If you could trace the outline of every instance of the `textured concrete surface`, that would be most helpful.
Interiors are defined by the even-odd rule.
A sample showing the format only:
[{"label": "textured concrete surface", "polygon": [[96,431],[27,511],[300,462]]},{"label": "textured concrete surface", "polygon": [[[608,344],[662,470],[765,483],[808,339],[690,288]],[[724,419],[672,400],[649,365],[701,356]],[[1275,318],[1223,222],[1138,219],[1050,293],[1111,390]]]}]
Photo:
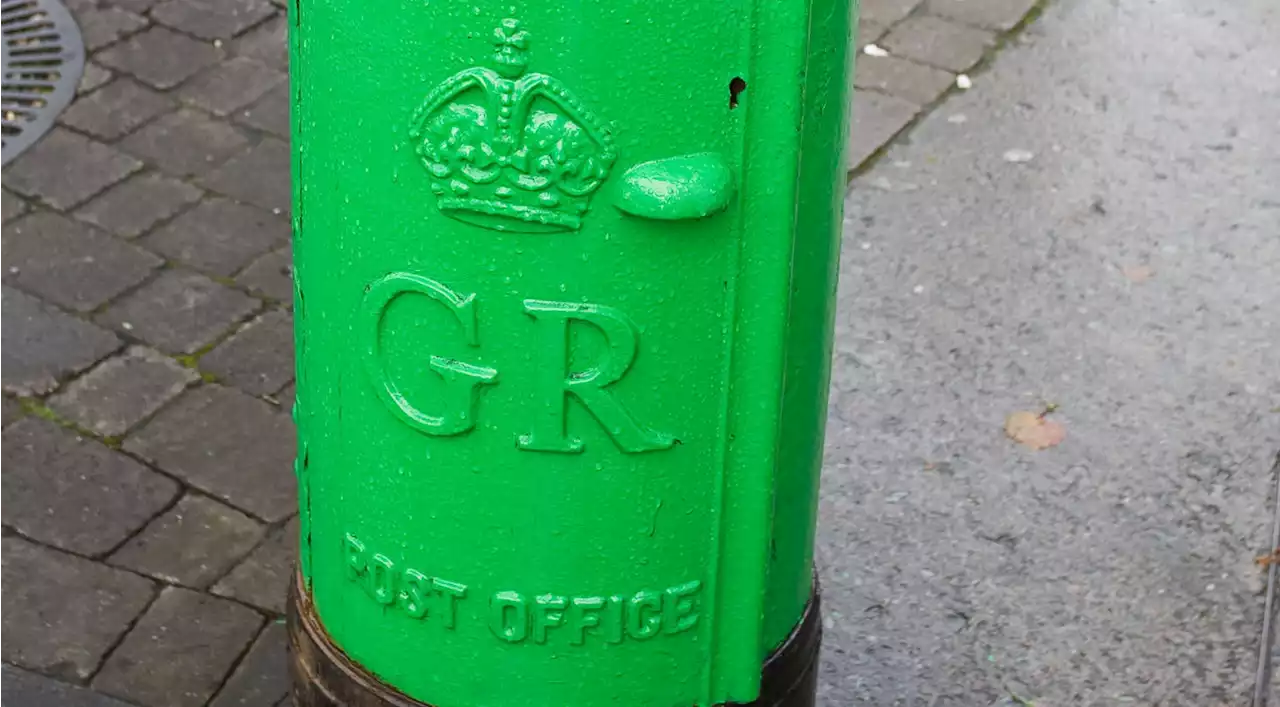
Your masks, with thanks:
[{"label": "textured concrete surface", "polygon": [[[826,705],[1247,705],[1252,692],[1263,610],[1264,572],[1252,561],[1270,546],[1272,462],[1280,443],[1280,196],[1280,7],[1266,0],[1219,3],[1070,0],[1050,6],[963,94],[954,95],[854,183],[848,206],[819,551],[828,615],[821,690]],[[1041,410],[1051,402],[1068,438],[1058,447],[1034,453],[1003,437],[1003,418],[1014,410]]]}]

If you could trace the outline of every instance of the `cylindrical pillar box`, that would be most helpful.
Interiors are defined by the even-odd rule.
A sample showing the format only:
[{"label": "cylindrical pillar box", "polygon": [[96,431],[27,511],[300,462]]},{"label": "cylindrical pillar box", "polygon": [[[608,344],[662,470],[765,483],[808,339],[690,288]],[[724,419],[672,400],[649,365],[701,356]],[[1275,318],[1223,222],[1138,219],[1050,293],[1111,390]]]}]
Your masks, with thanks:
[{"label": "cylindrical pillar box", "polygon": [[440,707],[660,707],[738,703],[797,706],[813,704],[820,628],[812,554],[839,239],[850,14],[848,0],[490,2],[297,0],[290,6],[294,165],[294,240],[300,554],[290,613],[296,702],[303,707],[425,704]]}]

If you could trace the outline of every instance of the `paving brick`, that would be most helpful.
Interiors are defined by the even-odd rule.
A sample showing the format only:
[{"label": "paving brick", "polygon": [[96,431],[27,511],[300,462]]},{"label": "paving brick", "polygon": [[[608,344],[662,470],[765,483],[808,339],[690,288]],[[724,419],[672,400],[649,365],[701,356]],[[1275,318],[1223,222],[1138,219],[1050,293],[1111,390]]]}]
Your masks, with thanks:
[{"label": "paving brick", "polygon": [[223,52],[210,43],[197,41],[162,27],[153,27],[97,54],[97,60],[105,66],[131,74],[154,88],[164,90],[172,88],[205,68],[218,62],[223,56]]},{"label": "paving brick", "polygon": [[272,19],[251,30],[235,41],[232,47],[232,52],[237,55],[252,58],[276,69],[285,70],[288,64],[288,48],[287,39],[288,25],[287,18],[282,15]]},{"label": "paving brick", "polygon": [[59,681],[9,665],[3,665],[0,683],[0,702],[15,707],[130,707],[128,704],[85,688]]},{"label": "paving brick", "polygon": [[84,132],[106,139],[115,139],[131,131],[151,119],[171,109],[174,103],[171,99],[144,86],[126,77],[120,77],[98,90],[77,99],[61,117],[61,122]]},{"label": "paving brick", "polygon": [[914,16],[892,29],[881,43],[890,53],[919,62],[956,72],[962,72],[974,66],[994,43],[994,35],[986,31],[969,27],[931,16]]},{"label": "paving brick", "polygon": [[208,188],[240,200],[279,213],[287,213],[292,198],[289,148],[285,143],[273,138],[267,138],[240,155],[230,160],[221,167],[202,178],[201,183]]},{"label": "paving brick", "polygon": [[1033,8],[1038,0],[927,0],[926,7],[930,13],[967,24],[1000,31],[1007,31],[1018,25]]},{"label": "paving brick", "polygon": [[291,247],[287,246],[285,248],[266,254],[246,268],[237,278],[238,283],[254,292],[291,306],[293,296]]},{"label": "paving brick", "polygon": [[287,83],[278,86],[267,93],[255,103],[236,114],[235,120],[240,123],[288,139],[290,134],[290,94],[289,87]]},{"label": "paving brick", "polygon": [[37,212],[4,226],[3,239],[3,282],[20,287],[60,306],[79,311],[90,311],[145,279],[163,261],[148,252],[114,238],[92,227],[50,212]]},{"label": "paving brick", "polygon": [[149,707],[199,707],[213,694],[262,624],[262,618],[255,612],[232,602],[178,587],[166,587],[108,659],[91,685],[97,690]]},{"label": "paving brick", "polygon": [[277,614],[283,614],[286,608],[286,599],[289,584],[292,580],[298,549],[298,524],[296,517],[283,527],[275,530],[256,550],[213,587],[212,593],[233,598]]},{"label": "paving brick", "polygon": [[854,95],[852,111],[852,124],[846,154],[846,164],[851,171],[857,167],[889,141],[919,113],[919,106],[903,99],[872,92],[861,92]]},{"label": "paving brick", "polygon": [[178,484],[92,439],[84,438],[47,420],[31,417],[4,429],[2,455],[5,473],[0,476],[5,502],[4,523],[35,540],[84,555],[98,555],[114,548],[173,500],[179,491]]},{"label": "paving brick", "polygon": [[21,198],[13,194],[6,189],[2,191],[2,202],[0,202],[0,213],[2,213],[2,219],[6,223],[24,214],[30,210],[29,205]]},{"label": "paving brick", "polygon": [[80,208],[75,215],[81,220],[98,226],[120,236],[132,238],[142,234],[158,222],[171,217],[188,205],[198,200],[203,192],[196,187],[158,173],[147,173],[137,175],[117,185]]},{"label": "paving brick", "polygon": [[202,271],[229,277],[261,254],[286,242],[289,236],[289,225],[283,217],[223,198],[210,198],[139,241],[147,247],[170,258],[190,265]]},{"label": "paving brick", "polygon": [[211,703],[209,707],[266,707],[276,704],[287,696],[291,688],[291,680],[289,672],[286,625],[282,622],[274,621],[268,623],[227,683]]},{"label": "paving brick", "polygon": [[49,408],[83,428],[104,436],[120,436],[200,378],[196,373],[159,353],[141,346],[136,346],[115,357],[108,359],[86,374],[72,382],[48,401]]},{"label": "paving brick", "polygon": [[292,469],[294,434],[291,418],[273,406],[239,391],[216,385],[208,385],[187,392],[125,441],[125,448],[194,486],[272,523],[285,518],[296,510],[295,478]]},{"label": "paving brick", "polygon": [[[888,28],[884,25],[872,22],[859,22],[857,29],[857,33],[855,43],[855,47],[859,51],[866,46],[877,41],[886,33]],[[857,62],[861,62],[861,56],[858,56]]]},{"label": "paving brick", "polygon": [[104,144],[84,137],[62,128],[55,128],[4,171],[4,182],[6,187],[24,196],[40,198],[56,209],[68,210],[141,168],[138,161]]},{"label": "paving brick", "polygon": [[222,63],[187,83],[180,91],[181,99],[220,116],[226,116],[259,98],[273,87],[283,84],[287,78],[283,72],[246,57],[238,57]]},{"label": "paving brick", "polygon": [[205,39],[229,39],[273,14],[276,9],[266,0],[167,0],[155,6],[151,12],[152,18],[171,27]]},{"label": "paving brick", "polygon": [[111,44],[128,35],[133,34],[147,25],[146,19],[132,12],[114,7],[88,7],[75,12],[75,19],[80,28],[85,47],[90,51],[96,51]]},{"label": "paving brick", "polygon": [[60,312],[32,297],[7,287],[3,287],[3,315],[0,319],[3,343],[0,354],[4,391],[19,395],[40,395],[52,391],[61,380],[87,368],[120,347],[121,342],[115,335],[98,327]]},{"label": "paving brick", "polygon": [[86,62],[77,89],[77,94],[80,95],[86,94],[107,83],[115,77],[114,73],[92,61]]},{"label": "paving brick", "polygon": [[202,173],[217,165],[246,146],[248,142],[243,133],[224,121],[212,119],[196,110],[182,109],[148,124],[119,143],[123,149],[142,158],[175,176],[186,176]]},{"label": "paving brick", "polygon": [[217,376],[222,381],[255,395],[268,395],[279,390],[294,378],[293,334],[292,318],[287,312],[271,311],[251,322],[200,360],[200,368]]},{"label": "paving brick", "polygon": [[16,537],[5,537],[2,542],[3,568],[0,577],[4,622],[3,660],[22,667],[75,680],[87,679],[105,655],[152,598],[154,586],[150,581],[134,574],[33,544]]},{"label": "paving brick", "polygon": [[110,562],[171,583],[201,588],[218,579],[257,544],[264,532],[262,524],[225,505],[201,495],[188,493],[170,510],[152,522],[110,557]]},{"label": "paving brick", "polygon": [[955,81],[955,76],[948,72],[892,56],[881,57],[873,56],[861,56],[857,62],[854,86],[859,89],[875,89],[907,100],[920,105],[930,104],[945,92]]},{"label": "paving brick", "polygon": [[292,410],[296,396],[296,381],[288,385],[273,397],[278,403],[283,410],[292,414]]},{"label": "paving brick", "polygon": [[26,416],[21,404],[15,399],[4,396],[2,404],[2,417],[0,417],[0,425],[6,427],[12,423]]},{"label": "paving brick", "polygon": [[193,353],[216,338],[255,309],[258,303],[248,296],[217,283],[200,274],[177,270],[164,271],[152,282],[120,299],[98,318],[100,322],[122,329],[168,353]]},{"label": "paving brick", "polygon": [[894,24],[905,18],[920,4],[922,0],[863,0],[859,4],[859,21],[887,26]]},{"label": "paving brick", "polygon": [[122,9],[139,14],[145,13],[158,3],[161,0],[109,0],[111,4]]}]

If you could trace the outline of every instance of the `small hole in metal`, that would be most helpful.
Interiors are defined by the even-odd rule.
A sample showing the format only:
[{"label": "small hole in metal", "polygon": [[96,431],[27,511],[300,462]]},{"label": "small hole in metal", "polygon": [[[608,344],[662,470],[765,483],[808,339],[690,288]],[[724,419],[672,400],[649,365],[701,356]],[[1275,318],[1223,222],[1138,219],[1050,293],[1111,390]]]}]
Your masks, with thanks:
[{"label": "small hole in metal", "polygon": [[730,109],[736,108],[739,103],[739,97],[742,92],[746,90],[747,84],[745,80],[740,77],[733,77],[729,84],[729,105]]}]

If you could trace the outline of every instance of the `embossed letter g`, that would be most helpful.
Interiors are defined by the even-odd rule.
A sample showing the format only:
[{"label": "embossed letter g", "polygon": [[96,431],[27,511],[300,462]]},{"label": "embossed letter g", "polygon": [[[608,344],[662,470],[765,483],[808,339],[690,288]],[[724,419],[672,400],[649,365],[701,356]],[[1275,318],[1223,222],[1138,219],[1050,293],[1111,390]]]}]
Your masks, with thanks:
[{"label": "embossed letter g", "polygon": [[447,385],[445,412],[435,415],[417,408],[406,399],[388,373],[382,356],[381,338],[385,314],[392,302],[402,295],[411,294],[423,295],[449,308],[463,329],[466,343],[473,348],[479,346],[474,294],[463,296],[436,281],[410,273],[391,273],[374,282],[367,291],[360,308],[359,323],[366,369],[380,399],[401,421],[422,433],[435,436],[451,436],[470,431],[475,425],[480,386],[496,383],[498,371],[435,355],[430,355],[429,368],[439,375]]}]

